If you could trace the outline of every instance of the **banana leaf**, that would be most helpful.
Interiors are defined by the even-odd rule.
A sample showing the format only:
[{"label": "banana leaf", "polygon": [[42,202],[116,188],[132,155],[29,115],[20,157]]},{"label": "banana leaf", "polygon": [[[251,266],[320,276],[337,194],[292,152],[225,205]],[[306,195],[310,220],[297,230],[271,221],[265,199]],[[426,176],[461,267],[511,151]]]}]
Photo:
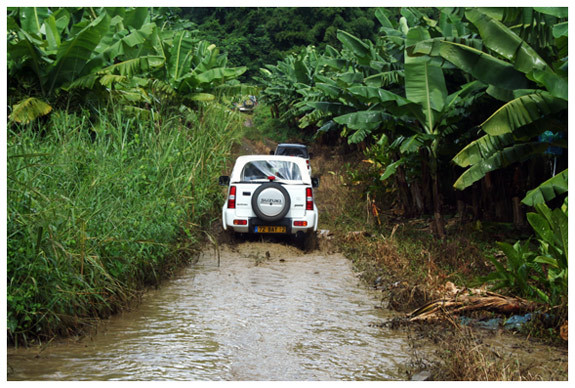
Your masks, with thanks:
[{"label": "banana leaf", "polygon": [[330,120],[320,127],[317,131],[319,133],[325,133],[337,128],[338,127],[336,123],[332,120]]},{"label": "banana leaf", "polygon": [[337,78],[337,84],[346,87],[357,84],[361,84],[363,81],[363,76],[361,73],[353,72],[348,72],[346,73],[340,74]]},{"label": "banana leaf", "polygon": [[378,124],[373,124],[371,125],[365,125],[360,128],[359,128],[352,134],[348,136],[348,143],[351,144],[356,144],[361,142],[366,139],[368,135],[376,128],[377,128]]},{"label": "banana leaf", "polygon": [[326,66],[332,68],[333,70],[340,71],[347,68],[350,64],[350,61],[346,59],[342,58],[322,58],[321,62]]},{"label": "banana leaf", "polygon": [[561,258],[563,268],[567,270],[568,246],[568,214],[562,211],[564,210],[559,208],[552,211],[552,223],[554,231],[554,237],[558,248],[562,250],[563,254]]},{"label": "banana leaf", "polygon": [[513,138],[511,134],[505,134],[507,135],[495,136],[486,135],[470,143],[457,154],[452,160],[453,162],[461,167],[468,167],[477,163],[489,157],[494,153],[508,145],[513,143]]},{"label": "banana leaf", "polygon": [[143,25],[148,19],[149,15],[149,11],[147,7],[135,7],[127,11],[126,10],[124,17],[123,17],[125,25],[133,28],[134,29],[140,29]]},{"label": "banana leaf", "polygon": [[551,114],[567,109],[567,101],[557,98],[546,92],[539,92],[522,96],[504,105],[499,109],[483,123],[479,126],[487,133],[494,136],[512,132],[521,127],[532,123]]},{"label": "banana leaf", "polygon": [[173,44],[170,50],[170,54],[167,60],[167,68],[172,79],[177,80],[189,72],[192,59],[191,54],[196,47],[195,42],[190,36],[188,31],[180,31],[175,34],[173,41]]},{"label": "banana leaf", "polygon": [[384,172],[380,177],[380,181],[382,181],[386,180],[396,172],[398,167],[404,164],[405,160],[401,157],[400,159],[394,162],[389,164],[386,168]]},{"label": "banana leaf", "polygon": [[391,70],[372,75],[365,78],[364,81],[367,86],[376,87],[380,88],[385,87],[396,84],[400,84],[404,78],[404,70]]},{"label": "banana leaf", "polygon": [[533,206],[547,202],[568,191],[568,169],[565,170],[546,181],[533,190],[530,190],[522,201],[522,203],[529,206]]},{"label": "banana leaf", "polygon": [[424,145],[425,141],[428,141],[433,136],[425,134],[416,134],[403,140],[400,145],[400,150],[401,154],[412,153],[419,152],[420,148]]},{"label": "banana leaf", "polygon": [[228,68],[215,68],[196,75],[195,78],[200,83],[211,83],[219,81],[223,82],[227,79],[236,78],[242,74],[247,70],[247,67],[243,66],[242,67]]},{"label": "banana leaf", "polygon": [[195,59],[192,60],[193,63],[198,63],[194,70],[196,73],[200,72],[204,72],[217,67],[226,67],[225,58],[226,57],[220,56],[220,50],[214,44],[210,44],[205,41],[201,41],[198,45],[198,49],[194,56],[200,58],[199,62]]},{"label": "banana leaf", "polygon": [[323,83],[316,83],[315,87],[320,90],[328,96],[332,98],[338,98],[342,93],[342,89],[336,86]]},{"label": "banana leaf", "polygon": [[347,89],[353,95],[359,98],[362,102],[367,103],[377,103],[392,102],[396,102],[398,106],[406,105],[411,103],[411,102],[400,96],[387,90],[380,88],[376,87],[364,86],[354,86]]},{"label": "banana leaf", "polygon": [[368,127],[373,128],[379,126],[383,122],[387,120],[391,120],[391,117],[383,111],[359,111],[351,113],[340,116],[334,118],[334,121],[339,124],[344,125],[352,129],[360,129]]},{"label": "banana leaf", "polygon": [[485,46],[512,62],[515,68],[523,73],[527,73],[536,70],[542,70],[548,67],[545,61],[538,55],[536,51],[532,48],[522,39],[502,23],[477,9],[472,8],[466,11],[466,16],[477,28],[483,40]]},{"label": "banana leaf", "polygon": [[357,57],[358,61],[362,64],[369,64],[364,62],[370,57],[370,51],[369,46],[360,39],[351,34],[347,32],[342,30],[337,30],[337,37],[343,45],[343,46],[349,50]]},{"label": "banana leaf", "polygon": [[[515,89],[526,89],[529,85],[529,81],[523,73],[515,69],[512,64],[506,62],[473,47],[453,41],[435,39],[428,42],[421,42],[416,47],[419,52],[426,52],[430,55],[438,55],[462,70],[469,73],[478,80],[491,85],[495,85],[501,88],[514,90]],[[424,48],[427,45],[433,45],[430,47]]]},{"label": "banana leaf", "polygon": [[136,57],[150,54],[150,52],[143,51],[146,49],[145,44],[149,41],[151,36],[155,31],[156,25],[151,23],[146,25],[140,30],[135,30],[128,34],[126,30],[122,30],[118,33],[112,36],[103,38],[102,44],[103,46],[107,45],[104,51],[107,59],[111,61],[121,55],[126,55],[127,58],[134,58]]},{"label": "banana leaf", "polygon": [[38,34],[40,33],[45,19],[50,15],[50,10],[46,7],[21,7],[19,10],[19,17],[22,28],[24,30],[31,33]]},{"label": "banana leaf", "polygon": [[568,16],[568,7],[534,7],[534,10],[541,13],[554,16],[558,18],[567,18]]},{"label": "banana leaf", "polygon": [[85,75],[86,64],[91,60],[94,55],[96,47],[102,38],[108,30],[110,19],[105,12],[81,30],[71,39],[62,42],[57,52],[56,60],[47,75],[46,80],[50,85],[48,89],[48,95],[64,84],[74,81],[78,77]]},{"label": "banana leaf", "polygon": [[[405,46],[407,48],[418,43],[418,42],[425,41],[431,39],[429,31],[421,26],[417,26],[410,29],[406,37]],[[407,58],[406,61],[407,63]]]},{"label": "banana leaf", "polygon": [[539,84],[543,85],[550,94],[555,97],[568,101],[568,85],[567,78],[558,75],[548,69],[544,71],[533,71],[533,77]]},{"label": "banana leaf", "polygon": [[553,34],[554,38],[567,37],[568,35],[568,22],[562,22],[564,23],[559,23],[554,26],[553,29]]},{"label": "banana leaf", "polygon": [[568,246],[568,216],[562,209],[558,208],[551,210],[544,204],[534,205],[538,213],[528,213],[527,217],[530,224],[540,239],[547,245],[548,252],[556,258],[560,268],[567,268]]},{"label": "banana leaf", "polygon": [[375,16],[383,27],[388,28],[394,28],[392,24],[386,14],[384,9],[382,8],[377,8],[375,12]]},{"label": "banana leaf", "polygon": [[309,71],[309,70],[306,65],[302,60],[296,60],[294,63],[294,69],[295,75],[297,82],[302,83],[308,84],[310,82]]},{"label": "banana leaf", "polygon": [[46,36],[46,40],[48,44],[47,47],[47,51],[51,53],[55,53],[60,45],[61,43],[60,34],[58,30],[54,16],[50,15],[44,20],[44,24]]},{"label": "banana leaf", "polygon": [[496,152],[488,158],[481,160],[469,168],[458,178],[453,187],[459,190],[463,190],[484,177],[489,172],[508,166],[513,163],[523,161],[534,155],[542,153],[549,145],[545,143],[522,143],[524,144],[513,145]]},{"label": "banana leaf", "polygon": [[123,76],[128,76],[128,77],[161,67],[165,63],[165,59],[163,56],[155,55],[150,55],[146,56],[126,60],[107,67],[101,70],[101,73],[110,74],[118,73]]},{"label": "banana leaf", "polygon": [[11,115],[9,117],[10,119],[20,123],[28,123],[34,120],[39,117],[46,115],[52,111],[52,107],[43,101],[33,97],[24,100],[13,106]]},{"label": "banana leaf", "polygon": [[[82,88],[92,89],[96,83],[99,79],[101,80],[102,75],[95,73],[89,74],[82,77],[78,78],[66,86],[62,87],[63,90],[68,91],[75,89]],[[101,82],[102,86],[106,84]],[[125,77],[121,76],[117,76],[120,77]]]},{"label": "banana leaf", "polygon": [[421,123],[424,125],[428,132],[433,132],[439,116],[437,113],[443,110],[447,96],[447,90],[442,69],[440,67],[428,62],[414,62],[405,64],[405,87],[407,99],[420,105],[425,116],[425,121]]}]

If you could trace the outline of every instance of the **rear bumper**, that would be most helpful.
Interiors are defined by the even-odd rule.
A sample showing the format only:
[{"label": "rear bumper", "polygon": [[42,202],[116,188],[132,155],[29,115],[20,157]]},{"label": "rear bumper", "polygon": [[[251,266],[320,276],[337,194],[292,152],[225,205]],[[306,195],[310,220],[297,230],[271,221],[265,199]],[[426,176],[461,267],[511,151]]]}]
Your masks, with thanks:
[{"label": "rear bumper", "polygon": [[[224,209],[222,214],[224,230],[231,230],[240,233],[256,233],[256,227],[261,226],[286,226],[286,234],[296,234],[299,232],[309,232],[317,230],[317,222],[318,220],[317,211],[306,211],[305,217],[290,218],[292,217],[286,217],[278,221],[265,221],[255,217],[237,217],[234,210]],[[234,225],[234,220],[241,220],[246,221],[246,225]],[[295,226],[294,222],[307,222],[306,226]]]}]

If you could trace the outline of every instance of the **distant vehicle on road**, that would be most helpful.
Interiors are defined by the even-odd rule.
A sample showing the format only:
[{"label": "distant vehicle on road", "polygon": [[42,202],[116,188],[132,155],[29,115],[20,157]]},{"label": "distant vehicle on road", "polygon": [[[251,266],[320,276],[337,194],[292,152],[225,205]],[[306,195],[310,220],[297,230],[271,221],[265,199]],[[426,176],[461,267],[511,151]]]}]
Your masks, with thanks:
[{"label": "distant vehicle on road", "polygon": [[255,96],[249,95],[248,98],[240,102],[236,102],[232,104],[232,108],[235,110],[239,110],[241,112],[249,113],[253,111],[256,105],[257,106],[258,104],[257,99]]},{"label": "distant vehicle on road", "polygon": [[279,143],[276,148],[275,151],[271,151],[270,154],[275,155],[289,156],[293,156],[300,157],[306,160],[308,170],[311,175],[311,171],[310,160],[312,155],[309,153],[306,145],[294,143]]}]

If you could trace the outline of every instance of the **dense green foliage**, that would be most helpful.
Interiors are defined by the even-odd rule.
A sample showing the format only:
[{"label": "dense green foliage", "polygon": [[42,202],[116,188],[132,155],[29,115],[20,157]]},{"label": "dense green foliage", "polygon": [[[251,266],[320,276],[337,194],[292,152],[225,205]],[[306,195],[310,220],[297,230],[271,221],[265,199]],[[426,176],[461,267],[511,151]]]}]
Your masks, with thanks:
[{"label": "dense green foliage", "polygon": [[373,8],[337,7],[305,7],[299,8],[289,7],[285,8],[267,7],[247,8],[243,7],[217,8],[182,8],[180,13],[183,18],[189,19],[198,25],[199,35],[203,39],[216,43],[227,54],[231,64],[235,66],[247,66],[249,70],[244,74],[244,78],[251,79],[258,74],[259,68],[282,59],[287,55],[298,51],[302,48],[311,45],[322,48],[328,45],[339,47],[340,43],[337,38],[337,30],[344,30],[365,39],[375,39],[378,27]]},{"label": "dense green foliage", "polygon": [[196,101],[212,100],[227,89],[238,85],[236,78],[246,71],[245,67],[227,67],[227,59],[216,46],[198,38],[190,22],[176,20],[159,11],[152,12],[146,8],[11,8],[8,12],[8,41],[9,101],[12,105],[10,118],[18,122],[27,122],[49,113],[53,104],[68,109],[77,106],[96,107],[111,100],[132,112],[147,114],[158,112],[163,104],[194,106]]},{"label": "dense green foliage", "polygon": [[85,115],[56,112],[38,130],[28,127],[14,126],[8,135],[8,251],[7,274],[8,308],[8,334],[11,341],[72,332],[92,318],[107,316],[129,301],[141,287],[158,283],[179,262],[189,260],[195,244],[217,212],[221,194],[216,182],[238,131],[238,120],[226,110],[214,106],[201,113],[204,118],[200,124],[196,114],[174,115],[160,122],[134,119],[117,112],[101,112],[97,122],[91,122]]},{"label": "dense green foliage", "polygon": [[[378,176],[390,190],[395,190],[406,214],[435,213],[436,231],[441,235],[440,211],[447,200],[466,199],[451,188],[479,190],[487,208],[481,213],[478,202],[473,205],[475,217],[488,216],[510,206],[511,197],[521,197],[549,176],[549,172],[528,178],[520,177],[512,170],[502,170],[498,175],[498,194],[490,193],[493,177],[488,173],[508,167],[530,168],[534,164],[544,165],[549,157],[545,155],[550,145],[566,148],[566,141],[542,140],[539,136],[548,130],[565,136],[567,121],[567,55],[566,50],[567,30],[557,27],[566,24],[566,9],[522,9],[508,10],[443,8],[426,15],[418,9],[402,8],[399,16],[379,8],[375,14],[381,26],[377,40],[366,40],[342,30],[337,33],[342,50],[329,46],[322,50],[310,46],[262,69],[261,83],[266,86],[260,99],[271,105],[277,116],[287,125],[295,126],[324,138],[332,134],[368,149],[366,155],[379,170]],[[489,200],[491,196],[508,199],[506,204]],[[469,169],[462,173],[453,167],[453,163]],[[566,163],[565,152],[558,160],[563,167]],[[484,177],[488,178],[486,186],[476,184]],[[471,204],[472,190],[467,190],[467,201]],[[513,185],[504,184],[515,174]],[[508,212],[500,220],[512,218]]]}]

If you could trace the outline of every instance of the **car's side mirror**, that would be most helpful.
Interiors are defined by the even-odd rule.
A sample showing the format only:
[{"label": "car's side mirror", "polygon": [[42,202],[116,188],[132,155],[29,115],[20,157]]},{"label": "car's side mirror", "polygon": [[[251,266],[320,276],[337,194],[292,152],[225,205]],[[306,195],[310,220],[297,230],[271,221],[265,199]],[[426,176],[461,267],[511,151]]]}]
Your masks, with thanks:
[{"label": "car's side mirror", "polygon": [[228,176],[220,176],[219,179],[219,185],[224,186],[228,186],[230,181],[230,177]]},{"label": "car's side mirror", "polygon": [[320,181],[318,177],[312,177],[311,180],[313,189],[314,188],[320,187],[319,186]]}]

